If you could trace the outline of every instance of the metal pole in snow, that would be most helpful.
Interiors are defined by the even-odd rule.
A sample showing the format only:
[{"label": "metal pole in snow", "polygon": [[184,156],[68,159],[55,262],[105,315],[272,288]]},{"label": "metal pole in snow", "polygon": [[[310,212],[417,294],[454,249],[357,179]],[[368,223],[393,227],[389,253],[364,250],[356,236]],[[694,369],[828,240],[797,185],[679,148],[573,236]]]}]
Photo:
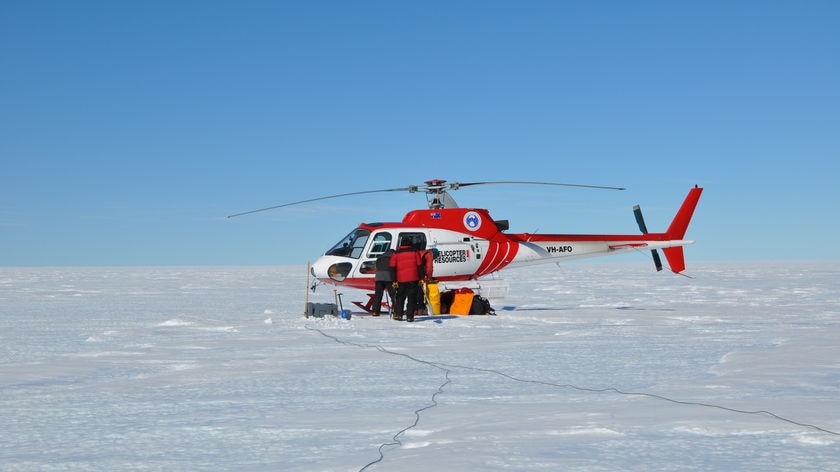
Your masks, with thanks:
[{"label": "metal pole in snow", "polygon": [[305,317],[308,318],[309,316],[309,281],[310,267],[310,263],[308,260],[307,265],[306,287],[305,306]]}]

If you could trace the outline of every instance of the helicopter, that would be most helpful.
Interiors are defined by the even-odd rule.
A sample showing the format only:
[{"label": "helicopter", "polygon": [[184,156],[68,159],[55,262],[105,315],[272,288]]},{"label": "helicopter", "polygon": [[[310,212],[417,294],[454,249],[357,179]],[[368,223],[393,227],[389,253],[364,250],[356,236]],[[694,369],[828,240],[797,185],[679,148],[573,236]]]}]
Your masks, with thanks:
[{"label": "helicopter", "polygon": [[[320,197],[233,214],[228,218],[326,199],[381,192],[423,192],[427,194],[428,208],[409,211],[400,222],[381,222],[361,223],[330,248],[310,266],[311,275],[318,281],[335,286],[374,291],[376,259],[390,249],[395,251],[399,245],[409,244],[420,250],[432,250],[434,256],[434,277],[444,290],[466,287],[489,299],[507,298],[508,285],[505,280],[492,277],[503,269],[626,253],[632,251],[650,251],[656,271],[664,270],[658,250],[662,250],[672,272],[679,274],[686,269],[683,248],[695,242],[684,238],[703,189],[697,186],[691,188],[668,228],[665,232],[648,232],[639,204],[632,208],[641,234],[551,234],[509,233],[509,220],[495,220],[485,208],[460,208],[449,192],[470,186],[512,184],[549,185],[615,190],[625,190],[620,187],[522,181],[453,182],[434,178],[422,184],[398,188],[362,191]],[[370,312],[370,301],[353,303]]]}]

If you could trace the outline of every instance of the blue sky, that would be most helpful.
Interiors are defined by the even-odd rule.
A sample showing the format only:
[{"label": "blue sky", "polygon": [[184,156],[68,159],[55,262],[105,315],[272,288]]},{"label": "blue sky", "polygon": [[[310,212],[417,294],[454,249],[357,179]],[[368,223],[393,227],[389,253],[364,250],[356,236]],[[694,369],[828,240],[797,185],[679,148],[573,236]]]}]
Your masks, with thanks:
[{"label": "blue sky", "polygon": [[323,201],[230,219],[232,213],[332,194],[407,186],[431,179],[462,181],[528,180],[627,187],[623,192],[536,186],[467,187],[453,194],[461,206],[485,207],[498,219],[510,219],[512,232],[576,233],[637,232],[631,206],[641,204],[650,230],[664,230],[691,185],[706,187],[687,237],[698,242],[686,250],[689,268],[692,260],[838,259],[840,146],[840,13],[839,2],[657,2],[466,1],[450,2],[239,2],[185,1],[173,2],[2,2],[0,29],[0,266],[174,265],[284,265],[310,262],[362,221],[399,221],[407,210],[426,206],[422,194],[375,194]]}]

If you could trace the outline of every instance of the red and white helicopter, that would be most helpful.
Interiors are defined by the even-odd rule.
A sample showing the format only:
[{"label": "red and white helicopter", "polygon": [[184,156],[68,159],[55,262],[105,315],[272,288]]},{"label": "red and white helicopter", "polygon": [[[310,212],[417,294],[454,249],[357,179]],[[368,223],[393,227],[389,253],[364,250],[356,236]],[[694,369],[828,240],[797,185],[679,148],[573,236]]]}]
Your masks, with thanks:
[{"label": "red and white helicopter", "polygon": [[[502,269],[625,253],[629,251],[650,250],[657,270],[663,270],[657,249],[663,250],[671,271],[679,273],[685,270],[683,247],[695,241],[683,239],[703,189],[695,186],[689,192],[667,230],[660,233],[648,232],[638,205],[634,206],[634,213],[642,234],[549,234],[505,233],[509,228],[508,220],[494,220],[487,209],[459,207],[448,192],[467,186],[498,184],[531,184],[623,190],[623,188],[543,182],[508,181],[459,183],[442,180],[429,180],[423,185],[400,188],[355,192],[316,198],[230,215],[229,218],[242,215],[325,199],[370,193],[402,191],[427,193],[429,208],[408,212],[400,222],[361,223],[312,264],[311,275],[325,284],[373,291],[376,258],[389,249],[394,249],[403,241],[411,241],[418,249],[435,249],[434,274],[442,289],[468,287],[487,298],[503,298],[507,296],[508,285],[504,280],[488,277]],[[370,308],[356,301],[359,307]]]}]

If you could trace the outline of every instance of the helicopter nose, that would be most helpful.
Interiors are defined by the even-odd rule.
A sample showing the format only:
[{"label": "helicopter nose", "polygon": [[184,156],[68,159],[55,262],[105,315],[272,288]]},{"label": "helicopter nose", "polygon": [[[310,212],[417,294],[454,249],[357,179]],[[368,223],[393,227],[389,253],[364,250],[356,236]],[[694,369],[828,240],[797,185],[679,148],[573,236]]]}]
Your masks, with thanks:
[{"label": "helicopter nose", "polygon": [[329,279],[333,281],[340,282],[344,281],[350,273],[352,269],[352,264],[348,262],[335,261],[334,259],[322,257],[312,265],[311,270],[313,277],[323,280]]}]

